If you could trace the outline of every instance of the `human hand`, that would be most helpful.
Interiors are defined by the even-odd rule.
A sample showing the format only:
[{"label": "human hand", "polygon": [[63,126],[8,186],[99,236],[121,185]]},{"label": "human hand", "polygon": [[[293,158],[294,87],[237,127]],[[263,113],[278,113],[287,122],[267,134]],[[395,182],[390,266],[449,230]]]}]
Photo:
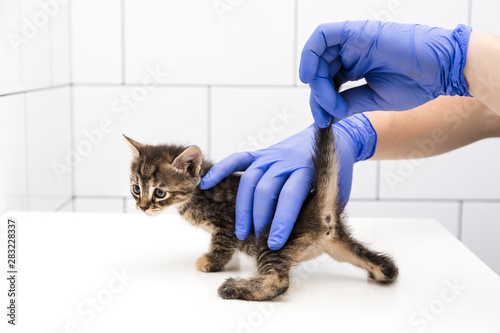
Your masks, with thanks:
[{"label": "human hand", "polygon": [[[276,251],[284,245],[290,234],[304,201],[314,186],[314,170],[312,154],[314,142],[314,126],[310,126],[304,130],[268,148],[252,152],[242,152],[233,154],[218,163],[205,175],[200,184],[200,188],[207,189],[214,186],[225,177],[236,171],[246,170],[241,177],[236,200],[236,222],[235,231],[238,239],[245,239],[249,234],[253,225],[257,235],[273,220],[268,241],[268,247]],[[339,189],[340,201],[343,208],[349,199],[351,188],[353,166],[355,162],[369,158],[374,154],[377,139],[377,135],[366,116],[360,114],[341,121],[333,126],[339,165]]]},{"label": "human hand", "polygon": [[[310,104],[313,116],[317,125],[322,128],[327,127],[333,115],[335,122],[356,113],[379,110],[387,110],[398,111],[411,109],[434,99],[440,95],[452,95],[469,96],[467,83],[463,75],[471,27],[458,25],[455,31],[422,25],[366,21],[348,21],[319,25],[307,41],[302,51],[299,73],[301,81],[309,84],[311,89]],[[366,78],[367,84],[338,93],[335,88],[348,81],[354,81]]]}]

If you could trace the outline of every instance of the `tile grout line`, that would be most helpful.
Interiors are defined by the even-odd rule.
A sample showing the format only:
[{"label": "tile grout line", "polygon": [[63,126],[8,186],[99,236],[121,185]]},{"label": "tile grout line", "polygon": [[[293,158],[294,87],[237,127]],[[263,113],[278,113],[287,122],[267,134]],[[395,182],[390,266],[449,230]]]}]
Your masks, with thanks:
[{"label": "tile grout line", "polygon": [[212,149],[212,142],[211,138],[212,128],[212,110],[211,106],[212,102],[212,87],[208,85],[207,90],[207,154],[210,158],[211,157]]},{"label": "tile grout line", "polygon": [[462,231],[463,225],[463,210],[464,202],[463,200],[459,200],[458,221],[458,235],[457,235],[459,240],[462,241],[463,229]]},{"label": "tile grout line", "polygon": [[25,151],[24,153],[25,157],[25,167],[26,197],[26,210],[29,210],[29,182],[28,161],[28,137],[27,128],[28,130],[27,121],[27,102],[26,93],[24,93],[23,96],[23,102],[24,124],[24,135],[25,143],[24,147]]},{"label": "tile grout line", "polygon": [[376,163],[376,192],[375,199],[377,200],[381,200],[380,195],[381,171],[381,163],[382,162],[378,161]]},{"label": "tile grout line", "polygon": [[102,196],[96,195],[76,195],[78,196],[74,196],[73,199],[100,199],[119,200],[127,200],[128,198],[127,196],[115,195],[117,196],[109,195]]},{"label": "tile grout line", "polygon": [[69,83],[66,83],[57,85],[51,86],[49,86],[38,88],[29,89],[10,93],[0,94],[0,98],[3,97],[11,96],[29,93],[54,89],[56,89],[61,88],[72,85]]},{"label": "tile grout line", "polygon": [[468,0],[468,10],[467,25],[471,26],[472,24],[472,0]]},{"label": "tile grout line", "polygon": [[410,203],[456,203],[460,202],[483,203],[500,203],[500,199],[478,199],[464,198],[454,199],[444,198],[440,199],[432,198],[428,199],[418,198],[382,198],[378,199],[370,198],[352,198],[348,201],[353,202],[358,202],[362,203],[373,202],[383,202],[387,203],[387,202]]},{"label": "tile grout line", "polygon": [[297,71],[298,61],[297,57],[298,49],[298,0],[294,0],[294,9],[293,18],[294,24],[293,39],[293,55],[292,82],[293,86],[297,86]]},{"label": "tile grout line", "polygon": [[[17,10],[17,26],[21,26],[21,21],[22,21],[21,17],[25,16],[23,14],[22,1],[18,1]],[[20,58],[19,65],[19,71],[18,71],[20,82],[23,82],[24,80],[23,75],[24,61],[21,59]],[[10,94],[3,94],[5,95],[0,95],[0,97],[4,96],[8,96]]]},{"label": "tile grout line", "polygon": [[66,199],[62,204],[57,207],[54,211],[57,212],[64,208],[67,205],[72,202],[73,198],[70,197]]},{"label": "tile grout line", "polygon": [[[219,88],[250,89],[254,88],[259,89],[266,88],[264,89],[274,88],[281,89],[285,88],[298,89],[307,89],[308,87],[304,85],[304,86],[285,85],[281,84],[282,85],[250,84],[217,84],[177,83],[159,83],[154,86],[163,87],[168,87],[191,88],[199,88],[214,87]],[[138,82],[131,82],[123,84],[121,83],[103,83],[81,82],[76,83],[72,83],[72,85],[82,86],[113,87],[127,86],[134,87],[142,83]]]},{"label": "tile grout line", "polygon": [[125,85],[125,57],[125,1],[121,0],[121,36],[122,42],[121,44],[122,48],[121,52],[122,62],[122,76],[121,81],[122,79],[122,85]]},{"label": "tile grout line", "polygon": [[49,20],[48,24],[49,38],[49,80],[50,86],[54,86],[54,80],[53,73],[54,69],[53,58],[53,51],[54,46],[53,37],[52,32],[53,34],[53,27],[52,20]]},{"label": "tile grout line", "polygon": [[[73,38],[73,31],[72,27],[73,19],[73,6],[71,0],[68,4],[68,54],[69,60],[68,64],[69,68],[69,88],[70,106],[69,110],[70,126],[70,148],[73,149],[74,145],[74,90],[73,86],[74,70]],[[71,178],[70,182],[71,186],[71,211],[75,213],[75,171],[73,167],[71,169]]]},{"label": "tile grout line", "polygon": [[[70,111],[69,109],[70,115],[70,146],[71,150],[75,150],[74,143],[74,130],[75,126],[74,119],[74,90],[73,86],[70,86],[70,92],[69,90],[70,98]],[[72,165],[71,168],[71,196],[73,202],[75,198],[75,169]],[[72,210],[74,213],[74,203],[72,203]]]},{"label": "tile grout line", "polygon": [[69,84],[72,85],[73,81],[73,39],[72,31],[73,33],[72,24],[72,12],[73,14],[72,7],[73,9],[71,0],[68,4],[68,55],[69,59],[68,63],[69,77]]},{"label": "tile grout line", "polygon": [[[110,83],[73,83],[71,78],[72,72],[70,69],[70,82],[56,85],[43,87],[24,90],[8,93],[0,94],[0,98],[10,96],[23,94],[27,93],[43,91],[68,87],[80,86],[85,87],[117,87],[128,86],[133,87],[137,84],[130,83],[126,84]],[[160,87],[183,88],[205,88],[209,87],[222,88],[245,89],[269,89],[278,88],[276,89],[290,88],[294,89],[296,88],[300,89],[304,89],[308,87],[285,85],[231,85],[227,84],[219,85],[191,84],[171,84],[156,84]],[[72,62],[70,56],[70,68],[72,68]]]}]

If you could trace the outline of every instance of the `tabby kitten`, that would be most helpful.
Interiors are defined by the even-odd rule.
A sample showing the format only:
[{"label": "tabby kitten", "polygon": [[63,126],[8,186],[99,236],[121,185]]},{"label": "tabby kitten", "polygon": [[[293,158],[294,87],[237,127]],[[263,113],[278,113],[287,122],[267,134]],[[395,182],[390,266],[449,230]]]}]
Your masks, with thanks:
[{"label": "tabby kitten", "polygon": [[253,301],[270,300],[282,294],[288,289],[290,281],[289,275],[291,267],[301,262],[313,259],[325,252],[337,261],[350,263],[368,271],[369,276],[379,282],[392,282],[397,278],[398,269],[390,257],[370,250],[352,238],[345,224],[345,219],[340,208],[337,184],[337,165],[333,133],[331,126],[324,129],[317,128],[314,156],[315,178],[315,191],[311,193],[305,202],[288,240],[281,250],[274,251],[268,248],[267,243],[270,225],[258,237],[252,232],[246,240],[238,240],[235,234],[235,207],[237,190],[240,178],[238,174],[230,175],[213,188],[202,191],[198,186],[201,179],[213,165],[209,162],[203,159],[201,150],[195,146],[186,147],[174,145],[144,145],[126,137],[134,155],[131,165],[131,192],[136,201],[136,207],[149,215],[157,215],[165,208],[174,205],[182,217],[194,225],[202,227],[211,233],[210,250],[197,260],[196,267],[201,272],[215,272],[223,270],[237,249],[256,259],[258,273],[250,278],[229,278],[218,289],[219,295],[225,299],[239,299]]}]

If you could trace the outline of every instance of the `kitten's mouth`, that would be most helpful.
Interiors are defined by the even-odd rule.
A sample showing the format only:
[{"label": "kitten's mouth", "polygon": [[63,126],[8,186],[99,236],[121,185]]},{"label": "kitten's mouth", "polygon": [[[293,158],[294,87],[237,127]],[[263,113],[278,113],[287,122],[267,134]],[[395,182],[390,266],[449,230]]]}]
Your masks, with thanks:
[{"label": "kitten's mouth", "polygon": [[161,210],[159,209],[151,209],[153,210],[148,210],[144,211],[145,214],[149,216],[156,216],[160,214],[161,212]]}]

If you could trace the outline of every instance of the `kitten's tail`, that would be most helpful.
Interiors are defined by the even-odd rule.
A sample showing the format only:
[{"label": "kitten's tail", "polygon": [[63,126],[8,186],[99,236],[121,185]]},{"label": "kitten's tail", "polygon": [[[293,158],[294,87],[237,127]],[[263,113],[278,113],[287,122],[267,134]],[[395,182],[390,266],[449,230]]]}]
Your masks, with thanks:
[{"label": "kitten's tail", "polygon": [[338,182],[338,165],[336,155],[335,140],[331,124],[323,129],[316,126],[314,157],[315,181],[317,201],[321,219],[328,225],[340,214]]}]

